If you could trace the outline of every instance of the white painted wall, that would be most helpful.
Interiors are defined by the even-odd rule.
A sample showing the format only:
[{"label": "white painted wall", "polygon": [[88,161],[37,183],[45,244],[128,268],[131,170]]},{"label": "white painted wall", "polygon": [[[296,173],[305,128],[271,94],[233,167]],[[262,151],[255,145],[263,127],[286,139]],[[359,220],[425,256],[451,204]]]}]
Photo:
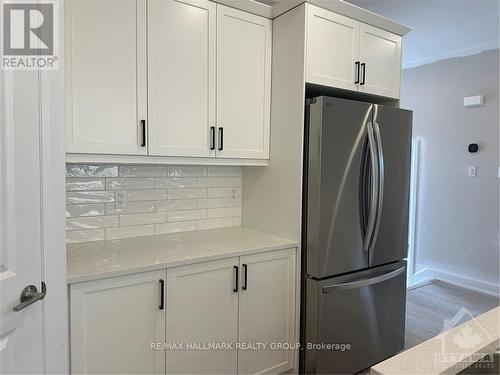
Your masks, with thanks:
[{"label": "white painted wall", "polygon": [[[471,56],[444,60],[403,71],[401,102],[402,108],[414,109],[414,136],[421,139],[421,154],[417,203],[415,257],[417,276],[414,280],[418,282],[430,277],[440,277],[460,284],[498,294],[499,276],[499,183],[496,175],[499,163],[499,49]],[[484,106],[476,108],[464,108],[463,103],[464,96],[484,94],[486,101]],[[467,153],[467,145],[472,142],[480,144],[479,154]],[[477,177],[466,177],[467,165],[477,165]]]}]

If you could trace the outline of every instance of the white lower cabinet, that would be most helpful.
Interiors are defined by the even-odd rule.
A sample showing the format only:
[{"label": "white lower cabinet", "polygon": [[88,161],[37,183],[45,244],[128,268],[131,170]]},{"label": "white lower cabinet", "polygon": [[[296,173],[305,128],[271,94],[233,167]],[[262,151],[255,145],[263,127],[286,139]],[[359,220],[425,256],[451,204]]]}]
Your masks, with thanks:
[{"label": "white lower cabinet", "polygon": [[91,373],[101,373],[165,374],[165,352],[161,350],[151,350],[151,343],[163,343],[165,339],[165,310],[161,309],[163,285],[167,271],[161,270],[87,282],[72,284],[70,290],[71,360],[71,370],[72,374]]},{"label": "white lower cabinet", "polygon": [[[166,351],[166,373],[259,373],[263,372],[280,373],[293,368],[293,351],[280,349],[278,344],[289,344],[295,342],[295,249],[287,249],[173,268],[167,270],[167,343],[182,343],[185,349]],[[188,344],[196,344],[204,347],[208,345],[231,344],[234,350],[185,350]]]},{"label": "white lower cabinet", "polygon": [[236,268],[238,264],[238,257],[172,268],[167,270],[167,344],[181,344],[183,348],[166,350],[166,370],[168,374],[188,373],[186,374],[205,373],[235,374],[237,370],[237,350],[201,350],[193,345],[205,346],[214,343],[228,343],[234,346],[237,341],[238,309],[238,293],[234,292],[236,280]]},{"label": "white lower cabinet", "polygon": [[[161,270],[70,284],[71,368],[72,374],[91,373],[188,374],[205,373],[219,374],[280,373],[294,369],[294,352],[284,346],[295,342],[296,268],[296,249],[286,249],[198,263]],[[160,343],[156,350],[152,349],[152,343]]]},{"label": "white lower cabinet", "polygon": [[242,289],[239,296],[239,343],[262,343],[266,345],[266,350],[239,350],[238,355],[238,373],[281,373],[293,368],[293,350],[285,350],[287,345],[295,342],[294,330],[295,318],[295,249],[288,249],[279,251],[262,253],[239,257],[242,270]]}]

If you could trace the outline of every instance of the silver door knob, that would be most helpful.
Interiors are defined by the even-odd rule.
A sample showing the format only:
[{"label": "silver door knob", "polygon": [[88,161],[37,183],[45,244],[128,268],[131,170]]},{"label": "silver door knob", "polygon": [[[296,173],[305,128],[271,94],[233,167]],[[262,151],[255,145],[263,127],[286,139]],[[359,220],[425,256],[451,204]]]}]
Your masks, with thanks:
[{"label": "silver door knob", "polygon": [[37,301],[41,300],[45,297],[46,293],[46,286],[43,280],[41,284],[42,286],[42,291],[38,293],[36,286],[32,285],[26,286],[22,291],[20,297],[20,304],[16,305],[13,309],[13,311],[19,311],[32,304]]}]

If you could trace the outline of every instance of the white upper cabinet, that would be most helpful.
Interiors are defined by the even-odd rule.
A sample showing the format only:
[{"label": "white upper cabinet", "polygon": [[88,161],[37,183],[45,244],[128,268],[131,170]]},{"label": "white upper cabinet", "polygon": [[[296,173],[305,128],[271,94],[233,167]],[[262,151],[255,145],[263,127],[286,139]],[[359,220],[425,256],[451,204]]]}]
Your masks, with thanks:
[{"label": "white upper cabinet", "polygon": [[210,146],[211,138],[210,127],[215,125],[216,29],[216,4],[205,0],[172,0],[166,1],[154,0],[148,2],[148,79],[149,147],[150,155],[202,157],[216,156]]},{"label": "white upper cabinet", "polygon": [[279,251],[249,255],[240,257],[240,263],[242,275],[241,288],[239,304],[239,341],[243,343],[262,343],[267,344],[267,350],[241,350],[238,354],[238,374],[275,373],[283,373],[294,368],[294,350],[272,350],[271,345],[293,343],[295,339],[295,284],[296,280],[295,265],[295,249],[288,249]]},{"label": "white upper cabinet", "polygon": [[402,38],[394,34],[315,6],[307,4],[306,29],[306,82],[336,88],[392,98],[399,98],[400,89]]},{"label": "white upper cabinet", "polygon": [[355,63],[358,59],[359,53],[359,22],[347,17],[342,16],[314,6],[308,6],[307,31],[306,78],[306,82],[351,90],[357,90],[356,78],[357,70]]},{"label": "white upper cabinet", "polygon": [[268,19],[217,4],[217,95],[218,157],[231,158],[245,158],[264,159],[269,158],[270,114],[272,35],[272,21]]},{"label": "white upper cabinet", "polygon": [[72,284],[70,288],[71,362],[71,374],[87,374],[91,373],[104,374],[108,373],[123,374],[165,374],[165,350],[152,350],[151,343],[165,343],[165,317],[164,294],[165,270],[160,270],[80,283]]},{"label": "white upper cabinet", "polygon": [[67,153],[146,155],[175,158],[176,162],[182,162],[182,158],[196,158],[203,163],[209,159],[222,158],[255,160],[269,158],[272,20],[223,6],[207,0],[75,0],[65,2],[67,69],[66,83],[67,101]]},{"label": "white upper cabinet", "polygon": [[395,98],[399,98],[400,92],[401,66],[401,37],[369,25],[364,24],[360,24],[360,60],[367,65],[364,66],[365,72],[361,71],[362,77],[364,73],[364,84],[359,86],[359,91],[382,96]]},{"label": "white upper cabinet", "polygon": [[147,149],[143,146],[141,120],[146,120],[146,6],[144,0],[89,1],[76,0],[65,2],[65,51],[67,146],[67,152],[77,153],[128,154],[147,154]]}]

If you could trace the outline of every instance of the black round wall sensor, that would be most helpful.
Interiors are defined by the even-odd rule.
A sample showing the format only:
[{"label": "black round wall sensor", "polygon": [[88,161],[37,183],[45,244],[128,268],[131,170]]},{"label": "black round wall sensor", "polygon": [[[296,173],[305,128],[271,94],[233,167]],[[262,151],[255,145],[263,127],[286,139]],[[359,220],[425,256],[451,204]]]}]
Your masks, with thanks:
[{"label": "black round wall sensor", "polygon": [[470,153],[474,153],[478,152],[479,148],[478,144],[474,143],[471,143],[470,145],[469,143],[468,150]]}]

